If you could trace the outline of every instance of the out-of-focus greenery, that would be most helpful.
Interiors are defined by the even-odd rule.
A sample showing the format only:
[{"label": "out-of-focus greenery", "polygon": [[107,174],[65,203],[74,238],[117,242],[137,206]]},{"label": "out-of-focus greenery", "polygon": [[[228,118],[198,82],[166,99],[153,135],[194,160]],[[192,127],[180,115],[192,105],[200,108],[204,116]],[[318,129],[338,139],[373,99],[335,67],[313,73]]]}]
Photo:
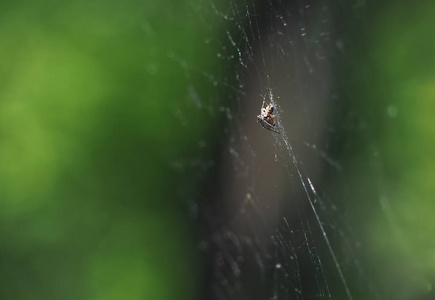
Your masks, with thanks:
[{"label": "out-of-focus greenery", "polygon": [[[203,66],[208,54],[201,35],[203,29],[191,15],[192,7],[187,1],[156,2],[152,1],[3,1],[0,6],[0,293],[2,299],[193,299],[198,268],[193,231],[184,211],[186,203],[174,203],[176,186],[180,182],[171,165],[173,157],[188,152],[200,133],[207,130],[207,122],[192,111],[187,90],[186,73],[180,60],[187,61],[192,68]],[[183,103],[182,117],[202,126],[181,127],[179,103]]]},{"label": "out-of-focus greenery", "polygon": [[435,2],[423,1],[415,5],[407,1],[389,1],[380,6],[374,5],[367,8],[369,19],[362,19],[364,38],[354,37],[361,44],[349,46],[360,48],[353,51],[356,60],[346,62],[353,64],[353,82],[349,82],[348,87],[360,112],[365,116],[357,121],[361,134],[359,154],[353,157],[355,186],[354,187],[356,218],[367,235],[363,250],[373,271],[373,280],[386,295],[395,294],[395,299],[416,299],[430,292],[435,281],[435,241],[433,237],[435,226],[435,184],[435,83],[435,40],[432,32],[435,27]]},{"label": "out-of-focus greenery", "polygon": [[[385,11],[379,22],[378,32],[373,32],[373,64],[376,69],[376,87],[372,92],[376,91],[379,95],[372,95],[370,104],[375,106],[377,101],[382,101],[385,117],[381,119],[378,141],[383,153],[383,159],[386,164],[385,198],[381,199],[382,209],[388,218],[389,224],[385,226],[380,220],[375,220],[371,225],[374,242],[386,267],[392,270],[392,274],[400,274],[404,282],[418,286],[424,290],[435,282],[435,239],[433,238],[435,226],[435,184],[435,61],[432,56],[435,51],[435,38],[431,32],[435,25],[435,5],[434,1],[414,6],[403,0],[400,4]],[[394,234],[387,234],[391,229]]]}]

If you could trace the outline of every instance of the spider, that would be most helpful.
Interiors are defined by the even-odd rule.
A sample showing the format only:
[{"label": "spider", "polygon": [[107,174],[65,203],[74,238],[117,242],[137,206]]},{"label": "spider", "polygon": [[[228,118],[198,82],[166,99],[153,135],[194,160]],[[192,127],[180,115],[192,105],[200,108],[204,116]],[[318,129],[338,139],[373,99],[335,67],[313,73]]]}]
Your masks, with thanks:
[{"label": "spider", "polygon": [[261,114],[257,116],[257,119],[264,128],[273,132],[278,133],[280,132],[275,128],[276,126],[274,120],[276,116],[272,114],[275,109],[275,106],[273,100],[266,106],[265,107],[265,102],[263,99],[263,102],[261,110]]}]

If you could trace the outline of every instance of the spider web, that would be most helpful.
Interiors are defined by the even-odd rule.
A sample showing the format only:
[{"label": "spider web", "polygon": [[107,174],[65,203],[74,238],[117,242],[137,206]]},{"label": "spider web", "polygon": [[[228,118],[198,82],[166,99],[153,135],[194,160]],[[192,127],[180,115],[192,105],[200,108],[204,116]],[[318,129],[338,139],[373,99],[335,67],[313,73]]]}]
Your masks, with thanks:
[{"label": "spider web", "polygon": [[[218,158],[206,166],[202,165],[203,174],[208,174],[202,198],[190,203],[202,229],[199,247],[206,263],[202,285],[201,299],[383,299],[384,291],[375,284],[376,280],[371,274],[374,268],[363,252],[364,241],[355,211],[345,203],[355,195],[345,147],[358,147],[345,139],[353,135],[358,125],[346,116],[351,106],[338,90],[342,80],[334,66],[347,56],[343,49],[347,36],[338,30],[337,17],[346,14],[345,20],[352,18],[360,6],[359,2],[337,3],[306,1],[198,1],[195,11],[200,11],[200,17],[211,36],[205,38],[206,43],[218,50],[209,70],[195,70],[200,82],[214,86],[214,97],[202,97],[196,85],[189,85],[188,92],[192,101],[199,107],[206,107],[208,115],[221,123],[215,130],[221,138]],[[279,135],[265,129],[255,120],[264,101],[276,103],[276,125],[279,129]],[[172,54],[173,58],[186,70],[191,70],[188,63]],[[340,120],[346,120],[346,128],[340,124]],[[378,178],[373,178],[372,187]],[[191,172],[195,173],[196,164]]]}]

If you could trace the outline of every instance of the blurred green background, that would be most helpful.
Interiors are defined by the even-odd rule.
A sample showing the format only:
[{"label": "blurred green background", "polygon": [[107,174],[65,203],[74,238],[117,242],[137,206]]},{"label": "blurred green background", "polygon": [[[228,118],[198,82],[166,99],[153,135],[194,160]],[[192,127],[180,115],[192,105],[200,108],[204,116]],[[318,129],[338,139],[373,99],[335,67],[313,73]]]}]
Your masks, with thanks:
[{"label": "blurred green background", "polygon": [[152,1],[3,1],[0,5],[0,98],[0,299],[193,299],[197,274],[194,233],[191,222],[186,216],[186,204],[174,202],[181,174],[173,171],[174,158],[190,152],[189,147],[208,126],[181,127],[177,112],[181,110],[184,118],[194,123],[203,123],[204,116],[191,114],[195,105],[186,105],[187,93],[186,71],[173,53],[182,58],[193,68],[201,64],[207,50],[200,39],[201,29],[192,15],[198,16],[185,1],[156,2]]},{"label": "blurred green background", "polygon": [[[354,77],[356,81],[354,86],[358,86],[357,99],[371,126],[366,132],[363,150],[354,159],[360,174],[356,178],[362,178],[374,171],[378,174],[376,179],[378,195],[374,198],[376,203],[368,203],[373,206],[368,220],[360,220],[369,241],[370,257],[377,269],[373,271],[383,290],[395,291],[397,299],[433,299],[435,279],[435,240],[433,236],[435,228],[435,141],[435,61],[432,56],[435,51],[435,38],[431,32],[435,26],[435,1],[424,1],[414,4],[404,1],[390,1],[379,9],[374,5],[370,10],[373,22],[367,27],[365,35],[367,43],[356,52],[362,58],[359,72]],[[361,191],[361,195],[370,195],[371,191]],[[357,201],[364,201],[364,197],[360,196]]]},{"label": "blurred green background", "polygon": [[[205,41],[226,33],[219,26],[230,26],[224,22],[206,22],[212,9],[201,1],[172,1],[159,3],[154,1],[2,1],[0,8],[0,299],[193,299],[197,291],[200,273],[195,224],[190,217],[186,203],[198,193],[201,174],[185,174],[180,157],[191,157],[198,165],[213,154],[218,117],[213,119],[199,110],[189,91],[190,83],[196,82],[202,96],[212,97],[213,78],[198,74],[205,70],[215,75],[222,70],[209,60],[218,53],[217,45]],[[364,36],[347,39],[360,42],[348,47],[352,65],[347,91],[377,130],[361,134],[362,148],[352,158],[356,187],[370,171],[368,162],[380,161],[385,168],[378,182],[386,196],[368,204],[363,219],[357,221],[366,229],[368,256],[381,266],[377,283],[383,287],[399,282],[388,277],[393,274],[419,291],[429,291],[435,279],[434,210],[434,114],[435,92],[434,60],[435,46],[433,35],[435,5],[428,1],[410,10],[405,1],[390,1],[379,10],[369,12]],[[365,190],[361,188],[356,197],[357,202],[365,201]],[[384,156],[374,157],[373,144]],[[178,202],[180,187],[185,201]],[[417,294],[406,285],[410,296]],[[360,206],[354,205],[356,216]]]}]

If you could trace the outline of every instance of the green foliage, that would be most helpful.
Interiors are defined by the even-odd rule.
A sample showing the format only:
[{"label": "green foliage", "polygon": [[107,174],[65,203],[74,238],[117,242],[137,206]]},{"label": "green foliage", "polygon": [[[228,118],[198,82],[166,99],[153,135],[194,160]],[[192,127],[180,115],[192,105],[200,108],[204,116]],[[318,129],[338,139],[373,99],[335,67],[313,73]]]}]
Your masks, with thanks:
[{"label": "green foliage", "polygon": [[183,117],[203,126],[181,126],[177,114],[180,102],[188,97],[186,71],[174,55],[188,61],[190,66],[200,67],[208,56],[206,47],[201,47],[201,29],[189,15],[191,3],[175,1],[161,5],[149,1],[55,1],[51,3],[3,3],[0,7],[0,80],[0,228],[1,278],[0,299],[192,299],[198,270],[194,239],[188,219],[177,210],[186,206],[175,201],[175,188],[180,180],[171,167],[176,155],[186,153],[201,133],[207,130],[208,124],[194,109],[194,105],[182,108]]},{"label": "green foliage", "polygon": [[[358,155],[354,157],[355,186],[358,196],[354,203],[359,203],[355,210],[371,212],[360,215],[359,225],[364,228],[367,236],[367,247],[365,251],[370,254],[378,284],[401,299],[415,299],[420,295],[424,295],[435,277],[435,263],[433,233],[434,219],[432,215],[435,210],[434,194],[435,128],[434,114],[435,92],[434,62],[435,40],[431,32],[435,25],[433,15],[435,8],[434,2],[422,2],[417,5],[412,5],[406,1],[392,1],[384,4],[383,8],[372,12],[371,24],[363,29],[365,45],[354,52],[356,64],[360,67],[353,75],[354,94],[358,106],[368,118],[361,131],[364,141]],[[370,179],[372,183],[370,188],[366,184]]]}]

